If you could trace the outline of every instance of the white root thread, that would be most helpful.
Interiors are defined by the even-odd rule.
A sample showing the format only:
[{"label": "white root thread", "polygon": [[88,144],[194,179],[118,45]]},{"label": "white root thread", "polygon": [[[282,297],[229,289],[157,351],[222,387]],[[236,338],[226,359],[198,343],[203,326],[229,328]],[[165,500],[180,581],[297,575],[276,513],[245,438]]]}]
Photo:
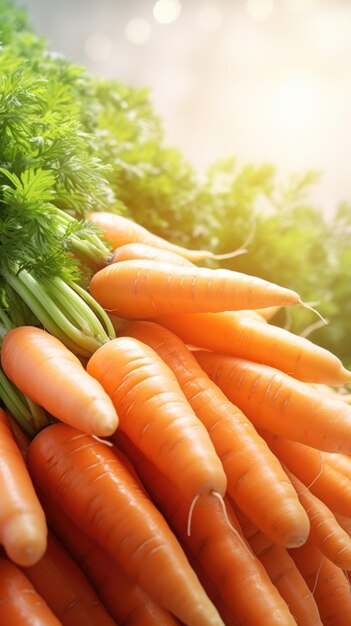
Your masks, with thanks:
[{"label": "white root thread", "polygon": [[313,596],[314,596],[318,582],[318,581],[322,567],[326,559],[323,557],[317,571],[315,580],[313,588],[311,592]]},{"label": "white root thread", "polygon": [[304,331],[300,333],[300,336],[304,338],[307,338],[311,333],[319,328],[324,326],[327,322],[323,319],[324,320],[319,320],[316,322],[306,327]]},{"label": "white root thread", "polygon": [[187,536],[190,536],[191,534],[191,523],[193,511],[196,503],[200,496],[200,494],[199,494],[195,496],[191,504],[188,516],[187,527]]},{"label": "white root thread", "polygon": [[113,447],[113,443],[107,440],[101,438],[96,435],[92,435],[92,437],[101,443],[102,443],[110,447]]},{"label": "white root thread", "polygon": [[323,324],[326,325],[328,324],[328,320],[327,320],[321,315],[317,309],[313,307],[311,303],[306,303],[302,301],[300,303],[303,307],[317,315]]},{"label": "white root thread", "polygon": [[232,531],[237,537],[244,547],[246,551],[248,551],[252,559],[256,558],[255,557],[251,550],[248,546],[246,542],[239,532],[231,523],[229,519],[224,500],[222,496],[217,492],[213,491],[212,494],[214,496],[218,499],[221,505],[223,513],[225,520],[229,527]]}]

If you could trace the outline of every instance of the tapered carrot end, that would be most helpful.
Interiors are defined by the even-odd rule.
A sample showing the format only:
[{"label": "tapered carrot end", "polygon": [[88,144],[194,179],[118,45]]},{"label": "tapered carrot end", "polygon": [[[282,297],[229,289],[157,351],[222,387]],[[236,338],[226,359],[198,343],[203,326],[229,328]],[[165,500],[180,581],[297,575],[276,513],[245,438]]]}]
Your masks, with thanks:
[{"label": "tapered carrot end", "polygon": [[24,513],[16,517],[5,526],[2,537],[2,542],[9,558],[18,565],[26,567],[34,565],[42,558],[46,550],[47,544],[47,531],[45,521],[37,515],[30,513]]},{"label": "tapered carrot end", "polygon": [[340,377],[342,380],[341,382],[345,384],[350,384],[351,382],[351,372],[341,365],[340,370]]}]

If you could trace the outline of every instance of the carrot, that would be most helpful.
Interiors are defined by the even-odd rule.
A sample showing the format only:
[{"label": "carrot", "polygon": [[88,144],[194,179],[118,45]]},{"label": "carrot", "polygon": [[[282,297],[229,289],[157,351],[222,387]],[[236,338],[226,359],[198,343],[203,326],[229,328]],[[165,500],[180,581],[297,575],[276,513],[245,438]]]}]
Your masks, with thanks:
[{"label": "carrot", "polygon": [[116,626],[116,622],[111,617],[99,600],[90,583],[76,563],[52,533],[49,533],[47,550],[42,559],[34,565],[22,570],[38,592],[44,599],[53,612],[61,621],[64,626]]},{"label": "carrot", "polygon": [[0,556],[0,623],[5,626],[62,626],[62,624],[35,589],[23,572],[11,561]]},{"label": "carrot", "polygon": [[129,576],[141,586],[153,599],[180,619],[188,626],[224,626],[217,611],[207,597],[173,533],[162,516],[135,480],[107,445],[63,423],[57,423],[42,430],[31,443],[28,452],[28,463],[33,480],[40,490],[46,493],[62,506],[67,515],[92,539],[108,551]]},{"label": "carrot", "polygon": [[333,469],[339,472],[344,476],[350,480],[351,480],[351,459],[348,455],[335,453],[322,453],[323,462],[330,466]]},{"label": "carrot", "polygon": [[[189,502],[184,498],[175,485],[159,472],[121,431],[116,436],[118,443],[132,461],[148,490],[183,544],[199,562],[204,571],[218,590],[225,604],[240,624],[251,624],[257,626],[283,626],[296,624],[286,604],[277,591],[260,562],[255,557],[241,535],[241,529],[232,513],[229,525],[220,502],[211,494],[194,508],[190,534],[186,533],[185,529],[189,506]],[[230,505],[226,503],[227,513]]]},{"label": "carrot", "polygon": [[0,542],[4,547],[9,558],[19,565],[31,565],[40,559],[45,551],[47,540],[47,530],[45,516],[32,484],[31,480],[20,451],[15,441],[5,412],[0,408],[0,482],[2,490],[0,513]]},{"label": "carrot", "polygon": [[293,484],[299,497],[301,503],[304,507],[309,517],[310,523],[310,531],[308,541],[314,545],[331,561],[343,569],[351,570],[351,540],[348,534],[339,524],[336,518],[330,509],[318,498],[300,481],[290,472],[288,472],[289,477]]},{"label": "carrot", "polygon": [[245,312],[230,312],[219,313],[204,313],[181,315],[173,315],[161,317],[157,321],[177,334],[187,343],[218,352],[246,359],[274,367],[294,377],[307,382],[323,382],[333,385],[341,384],[351,380],[351,372],[345,369],[339,359],[328,350],[316,345],[306,338],[302,337],[282,328],[258,321],[250,316]]},{"label": "carrot", "polygon": [[286,602],[298,626],[322,626],[317,606],[314,598],[305,581],[287,550],[276,544],[253,524],[234,503],[234,510],[244,534],[251,548],[266,570],[272,582],[276,587],[282,597]]},{"label": "carrot", "polygon": [[283,464],[308,487],[310,491],[330,508],[334,514],[349,516],[351,508],[351,481],[324,461],[322,453],[318,450],[309,446],[274,435],[266,431],[260,430],[261,435],[265,438],[269,446]]},{"label": "carrot", "polygon": [[184,267],[140,259],[124,261],[106,266],[92,277],[90,284],[91,295],[107,310],[113,314],[129,319],[154,317],[167,314],[206,312],[216,312],[229,310],[250,309],[278,304],[283,305],[303,304],[297,293],[259,278],[226,269],[213,269],[201,267]]},{"label": "carrot", "polygon": [[172,243],[163,238],[152,233],[144,227],[132,220],[121,215],[113,213],[99,211],[88,213],[87,218],[95,224],[102,232],[103,238],[111,244],[114,249],[125,244],[134,243],[142,243],[156,247],[182,256],[190,261],[195,262],[207,259],[216,259],[218,260],[230,258],[237,255],[237,251],[224,254],[215,254],[206,250],[191,250]]},{"label": "carrot", "polygon": [[348,535],[350,538],[351,536],[351,517],[343,516],[344,515],[335,514],[335,516],[339,524]]},{"label": "carrot", "polygon": [[[130,579],[110,554],[94,541],[73,522],[63,510],[48,494],[40,491],[39,494],[50,526],[91,582],[99,597],[113,618],[118,624],[138,626],[175,626],[179,623],[177,619],[159,605],[138,585]],[[123,463],[129,460],[123,456]],[[118,451],[120,457],[122,452]]]},{"label": "carrot", "polygon": [[92,355],[87,366],[87,371],[98,380],[112,399],[120,418],[120,427],[145,454],[156,463],[160,470],[172,480],[177,481],[183,493],[192,500],[205,492],[214,491],[223,496],[226,489],[227,480],[220,460],[217,455],[206,429],[196,415],[181,390],[174,374],[155,351],[137,339],[126,337],[118,337],[103,346]]},{"label": "carrot", "polygon": [[340,568],[330,561],[314,546],[308,543],[303,546],[289,551],[298,568],[304,577],[315,598],[320,614],[323,626],[348,626],[351,622],[351,600],[350,585],[346,576]]},{"label": "carrot", "polygon": [[275,307],[268,307],[257,310],[257,312],[265,321],[269,321],[280,311],[281,307],[277,306],[273,306]]},{"label": "carrot", "polygon": [[199,365],[193,355],[179,337],[156,323],[139,321],[129,323],[122,332],[143,342],[152,348],[172,370],[181,388],[192,408],[207,430],[227,476],[227,491],[250,518],[276,542],[288,546],[296,546],[305,541],[309,531],[308,519],[298,500],[296,493],[277,459],[271,452],[267,444],[244,414],[228,400],[222,391],[212,382]]},{"label": "carrot", "polygon": [[168,263],[185,267],[191,267],[193,264],[184,257],[172,252],[143,243],[127,243],[115,249],[110,259],[109,263],[115,263],[127,260],[140,259],[155,261],[164,263]]},{"label": "carrot", "polygon": [[78,358],[55,337],[40,328],[29,326],[21,326],[10,330],[4,338],[1,351],[1,364],[9,379],[26,395],[33,401],[40,405],[58,419],[86,432],[100,436],[108,436],[115,430],[118,424],[118,417],[111,401],[98,382],[86,372]]},{"label": "carrot", "polygon": [[345,403],[321,394],[308,384],[297,380],[274,368],[234,357],[205,351],[198,351],[194,353],[199,363],[233,403],[237,405],[256,426],[272,432],[282,437],[286,437],[325,451],[351,453],[351,408]]}]

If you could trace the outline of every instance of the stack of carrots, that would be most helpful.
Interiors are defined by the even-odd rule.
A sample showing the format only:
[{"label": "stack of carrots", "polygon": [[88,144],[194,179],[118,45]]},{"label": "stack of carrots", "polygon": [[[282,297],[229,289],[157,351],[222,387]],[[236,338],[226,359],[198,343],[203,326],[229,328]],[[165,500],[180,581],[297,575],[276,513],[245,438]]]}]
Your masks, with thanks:
[{"label": "stack of carrots", "polygon": [[130,624],[144,626],[351,626],[351,405],[347,388],[351,375],[336,356],[307,339],[271,324],[270,317],[277,307],[305,306],[296,292],[255,277],[228,270],[198,266],[210,253],[176,247],[122,216],[94,212],[88,217],[102,229],[103,236],[114,248],[107,266],[93,274],[89,293],[108,313],[117,334],[94,352],[90,358],[79,357],[45,329],[29,326],[14,327],[5,334],[0,352],[3,371],[20,392],[46,411],[50,422],[29,441],[8,411],[0,409],[0,480],[3,487],[0,517],[0,624],[45,626],[108,626]]}]

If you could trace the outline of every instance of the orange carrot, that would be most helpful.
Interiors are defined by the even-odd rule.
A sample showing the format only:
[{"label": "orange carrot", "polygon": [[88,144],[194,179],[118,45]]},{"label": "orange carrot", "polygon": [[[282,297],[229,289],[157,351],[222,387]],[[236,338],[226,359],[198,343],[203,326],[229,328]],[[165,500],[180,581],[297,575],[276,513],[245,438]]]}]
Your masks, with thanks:
[{"label": "orange carrot", "polygon": [[20,451],[13,437],[11,428],[7,419],[6,413],[0,408],[0,480],[1,488],[0,527],[0,542],[4,547],[7,554],[17,565],[31,565],[38,561],[44,553],[47,545],[47,530],[45,516],[32,484],[31,480]]},{"label": "orange carrot", "polygon": [[[183,497],[175,485],[159,472],[155,466],[125,437],[124,433],[116,433],[117,441],[132,461],[148,490],[183,544],[198,561],[206,574],[218,590],[225,604],[240,624],[251,624],[257,626],[297,626],[286,604],[277,591],[260,562],[253,554],[241,534],[241,530],[233,513],[230,516],[230,526],[220,502],[212,495],[202,499],[192,512],[191,531],[188,535],[185,529],[190,502]],[[226,503],[227,515],[230,504]]]},{"label": "orange carrot", "polygon": [[314,546],[308,543],[298,548],[290,550],[290,553],[300,571],[304,577],[315,598],[320,614],[323,626],[349,626],[351,623],[351,598],[350,585],[346,576],[340,568],[330,561]]},{"label": "orange carrot", "polygon": [[293,484],[299,497],[301,503],[304,507],[309,517],[310,523],[310,532],[308,541],[314,545],[331,561],[343,569],[351,570],[351,540],[348,534],[339,524],[331,510],[318,498],[300,481],[290,472],[288,472],[289,477]]},{"label": "orange carrot", "polygon": [[[119,624],[137,626],[175,626],[179,623],[177,619],[159,605],[134,582],[127,575],[109,553],[93,540],[73,522],[58,504],[47,494],[40,491],[39,493],[49,524],[56,534],[91,582],[99,597],[115,621]],[[123,454],[123,465],[130,460]],[[129,462],[127,469],[133,465]],[[119,457],[122,451],[118,450]]]},{"label": "orange carrot", "polygon": [[101,436],[107,436],[112,434],[118,425],[118,417],[111,401],[98,382],[86,372],[78,358],[55,337],[40,328],[29,326],[21,326],[10,330],[3,340],[1,352],[1,364],[9,379],[27,396],[33,401],[40,405],[55,417],[85,432]]},{"label": "orange carrot", "polygon": [[327,453],[323,452],[322,454],[323,462],[330,466],[333,469],[341,473],[347,478],[351,481],[351,460],[350,456],[344,454],[332,453]]},{"label": "orange carrot", "polygon": [[330,508],[334,514],[349,516],[351,508],[351,481],[324,461],[322,453],[318,450],[309,446],[274,435],[266,431],[260,430],[261,435],[265,438],[270,448],[283,464],[308,487],[310,491]]},{"label": "orange carrot", "polygon": [[154,317],[167,314],[206,312],[216,312],[229,310],[250,309],[278,304],[283,305],[303,304],[298,294],[290,290],[256,277],[225,269],[212,269],[194,266],[184,267],[140,259],[125,261],[109,265],[96,273],[92,278],[90,284],[91,295],[107,310],[113,314],[129,319]]},{"label": "orange carrot", "polygon": [[63,626],[59,620],[52,612],[44,600],[38,593],[25,575],[15,564],[6,558],[0,557],[0,623],[4,626]]},{"label": "orange carrot", "polygon": [[229,356],[198,350],[195,355],[199,363],[233,403],[237,405],[256,426],[265,429],[283,437],[289,438],[325,451],[351,453],[351,408],[345,403],[323,395],[306,383],[299,381],[272,367]]},{"label": "orange carrot", "polygon": [[226,489],[227,480],[220,460],[217,455],[206,429],[196,415],[181,390],[174,374],[155,351],[137,339],[126,337],[119,337],[104,345],[95,352],[88,362],[87,371],[98,380],[113,401],[120,418],[120,427],[145,454],[156,463],[160,470],[172,480],[177,481],[183,493],[192,500],[203,493],[213,491],[223,496]]},{"label": "orange carrot", "polygon": [[277,543],[287,546],[299,545],[306,540],[309,530],[307,515],[300,504],[294,489],[278,461],[266,443],[243,413],[229,401],[221,390],[212,382],[199,365],[193,355],[176,335],[156,323],[138,321],[131,322],[124,328],[123,333],[141,341],[151,347],[173,371],[183,392],[196,414],[207,430],[225,471],[228,483],[227,490],[245,513]]},{"label": "orange carrot", "polygon": [[135,480],[107,445],[64,424],[58,423],[43,429],[31,443],[28,452],[28,463],[34,482],[40,490],[49,495],[83,531],[111,554],[130,577],[138,583],[155,601],[178,617],[188,626],[224,626],[217,611],[207,597],[178,542],[162,516]]},{"label": "orange carrot", "polygon": [[322,626],[317,606],[315,600],[304,579],[295,564],[291,556],[287,550],[273,542],[261,531],[234,505],[234,509],[245,537],[249,543],[254,553],[259,559],[267,572],[272,582],[276,587],[282,597],[286,602],[298,626]]},{"label": "orange carrot", "polygon": [[108,613],[98,598],[90,583],[77,564],[63,547],[53,534],[49,533],[47,550],[42,559],[34,565],[22,570],[38,592],[44,599],[53,612],[60,620],[64,626],[116,626],[116,623]]},{"label": "orange carrot", "polygon": [[110,259],[109,263],[115,263],[127,260],[140,259],[155,261],[177,265],[191,267],[193,264],[182,256],[173,252],[142,243],[128,243],[116,248]]},{"label": "orange carrot", "polygon": [[173,315],[161,317],[156,321],[173,331],[186,342],[199,347],[269,365],[303,381],[323,382],[337,385],[351,380],[351,372],[345,369],[339,359],[328,350],[316,345],[308,339],[273,325],[263,324],[245,313],[230,311],[221,313],[203,313],[183,315]]},{"label": "orange carrot", "polygon": [[204,259],[215,259],[219,260],[233,257],[238,253],[236,251],[225,254],[215,254],[206,250],[191,250],[172,243],[152,233],[144,227],[132,220],[121,215],[113,213],[98,211],[100,212],[90,212],[87,216],[102,232],[104,239],[110,243],[114,249],[125,244],[132,243],[142,243],[163,249],[177,254],[183,256],[193,262],[200,261]]},{"label": "orange carrot", "polygon": [[260,309],[257,310],[257,312],[265,321],[269,321],[279,312],[281,307],[277,306],[273,306],[275,307],[268,307]]}]

